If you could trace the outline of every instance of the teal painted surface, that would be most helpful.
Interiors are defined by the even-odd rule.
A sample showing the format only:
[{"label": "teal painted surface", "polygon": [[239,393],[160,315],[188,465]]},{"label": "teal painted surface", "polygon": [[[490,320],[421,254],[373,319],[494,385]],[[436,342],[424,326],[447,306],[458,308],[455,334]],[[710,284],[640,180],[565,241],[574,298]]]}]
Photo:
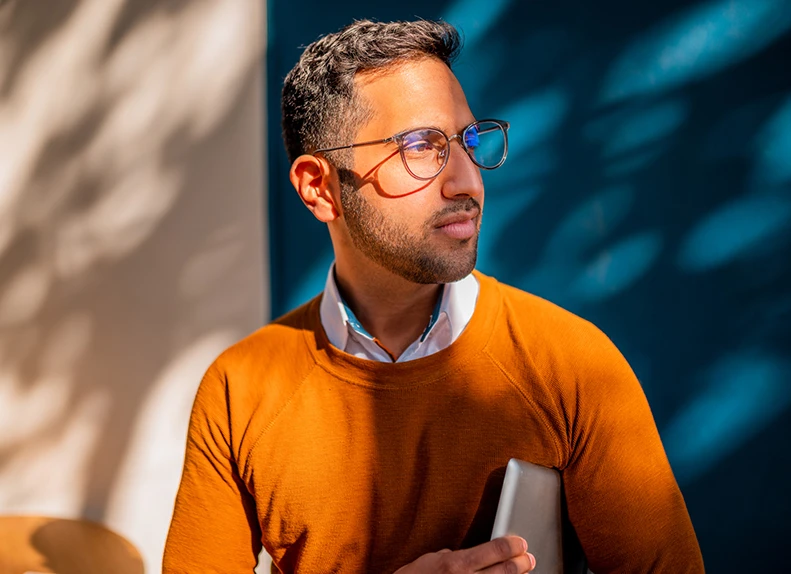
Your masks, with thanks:
[{"label": "teal painted surface", "polygon": [[599,325],[623,351],[641,380],[693,519],[709,571],[782,572],[787,570],[785,551],[790,516],[791,430],[791,65],[791,3],[787,0],[725,0],[710,2],[535,2],[458,0],[432,3],[405,1],[374,7],[360,1],[327,8],[318,2],[270,3],[269,87],[270,133],[270,213],[273,309],[279,315],[321,291],[332,255],[327,231],[308,215],[288,183],[286,161],[279,135],[279,85],[299,54],[300,46],[357,18],[397,19],[445,17],[463,29],[467,45],[455,69],[476,115],[510,120],[511,152],[504,168],[484,175],[487,195],[478,269],[560,304]]}]

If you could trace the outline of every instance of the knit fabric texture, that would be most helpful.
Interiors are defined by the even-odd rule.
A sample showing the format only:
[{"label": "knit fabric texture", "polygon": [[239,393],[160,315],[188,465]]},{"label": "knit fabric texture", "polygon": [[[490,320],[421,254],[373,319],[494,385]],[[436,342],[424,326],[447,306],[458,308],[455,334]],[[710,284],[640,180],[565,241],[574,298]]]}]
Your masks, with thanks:
[{"label": "knit fabric texture", "polygon": [[382,363],[356,358],[330,345],[320,324],[318,297],[234,345],[215,361],[201,382],[191,416],[184,469],[164,556],[164,573],[251,573],[262,544],[273,559],[273,571],[309,573],[338,572],[391,573],[425,553],[474,546],[490,538],[505,466],[512,456],[561,471],[569,516],[594,573],[703,573],[702,558],[691,522],[663,448],[645,396],[629,365],[609,339],[590,323],[542,299],[475,272],[481,288],[474,315],[464,332],[446,350],[406,363]]}]

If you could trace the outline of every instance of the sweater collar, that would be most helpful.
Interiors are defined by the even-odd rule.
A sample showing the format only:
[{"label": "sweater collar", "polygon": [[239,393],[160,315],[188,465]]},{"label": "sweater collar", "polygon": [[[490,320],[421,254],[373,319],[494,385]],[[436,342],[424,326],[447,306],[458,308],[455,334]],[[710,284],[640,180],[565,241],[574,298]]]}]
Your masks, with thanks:
[{"label": "sweater collar", "polygon": [[314,299],[308,313],[305,333],[308,345],[315,357],[318,366],[337,378],[359,385],[378,389],[395,388],[402,389],[406,387],[425,384],[445,377],[455,370],[454,364],[463,364],[486,347],[492,335],[494,324],[502,306],[502,295],[497,281],[474,270],[473,275],[480,288],[473,314],[467,326],[453,343],[438,352],[410,361],[398,363],[390,363],[366,360],[345,352],[331,343],[321,323],[321,298]]}]

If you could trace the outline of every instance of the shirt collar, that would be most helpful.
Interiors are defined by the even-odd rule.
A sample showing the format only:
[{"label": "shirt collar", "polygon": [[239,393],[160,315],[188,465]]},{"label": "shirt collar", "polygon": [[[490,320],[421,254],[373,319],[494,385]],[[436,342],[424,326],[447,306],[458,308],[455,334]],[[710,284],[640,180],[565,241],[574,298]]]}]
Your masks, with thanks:
[{"label": "shirt collar", "polygon": [[434,307],[429,323],[420,338],[421,343],[425,340],[434,327],[437,321],[443,312],[443,301],[445,300],[448,289],[446,284],[440,285],[441,292]]},{"label": "shirt collar", "polygon": [[[442,292],[435,306],[429,323],[419,339],[421,344],[436,332],[443,319],[448,323],[449,341],[439,346],[444,347],[449,345],[461,334],[473,315],[479,289],[478,281],[470,274],[459,281],[442,285]],[[346,350],[349,338],[349,329],[371,341],[375,338],[366,330],[343,300],[335,280],[335,265],[333,262],[328,273],[320,306],[321,321],[330,343],[338,349]]]},{"label": "shirt collar", "polygon": [[[347,325],[350,325],[349,317],[347,313],[348,308],[342,301],[334,276],[335,264],[333,263],[330,267],[327,277],[320,306],[320,315],[322,325],[331,344],[337,348],[342,350],[346,349],[348,338],[348,330]],[[358,323],[355,316],[355,322]]]}]

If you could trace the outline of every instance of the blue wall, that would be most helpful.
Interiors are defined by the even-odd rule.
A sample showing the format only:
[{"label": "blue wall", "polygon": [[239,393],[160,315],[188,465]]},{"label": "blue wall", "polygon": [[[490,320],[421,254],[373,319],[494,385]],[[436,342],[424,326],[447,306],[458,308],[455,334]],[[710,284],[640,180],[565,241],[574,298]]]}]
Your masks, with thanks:
[{"label": "blue wall", "polygon": [[511,153],[503,169],[485,175],[487,197],[478,268],[484,272],[556,302],[599,325],[622,350],[640,378],[695,525],[709,571],[788,572],[785,549],[791,516],[791,448],[785,443],[791,436],[791,4],[788,0],[722,0],[696,3],[672,1],[645,3],[612,0],[565,2],[498,0],[425,3],[405,0],[373,9],[366,2],[322,3],[313,1],[269,3],[270,209],[273,313],[278,315],[320,292],[332,254],[327,232],[304,208],[288,182],[288,167],[279,132],[279,92],[283,78],[299,57],[300,47],[356,18],[397,19],[444,18],[461,27],[467,47],[455,69],[475,114],[511,120]]}]

